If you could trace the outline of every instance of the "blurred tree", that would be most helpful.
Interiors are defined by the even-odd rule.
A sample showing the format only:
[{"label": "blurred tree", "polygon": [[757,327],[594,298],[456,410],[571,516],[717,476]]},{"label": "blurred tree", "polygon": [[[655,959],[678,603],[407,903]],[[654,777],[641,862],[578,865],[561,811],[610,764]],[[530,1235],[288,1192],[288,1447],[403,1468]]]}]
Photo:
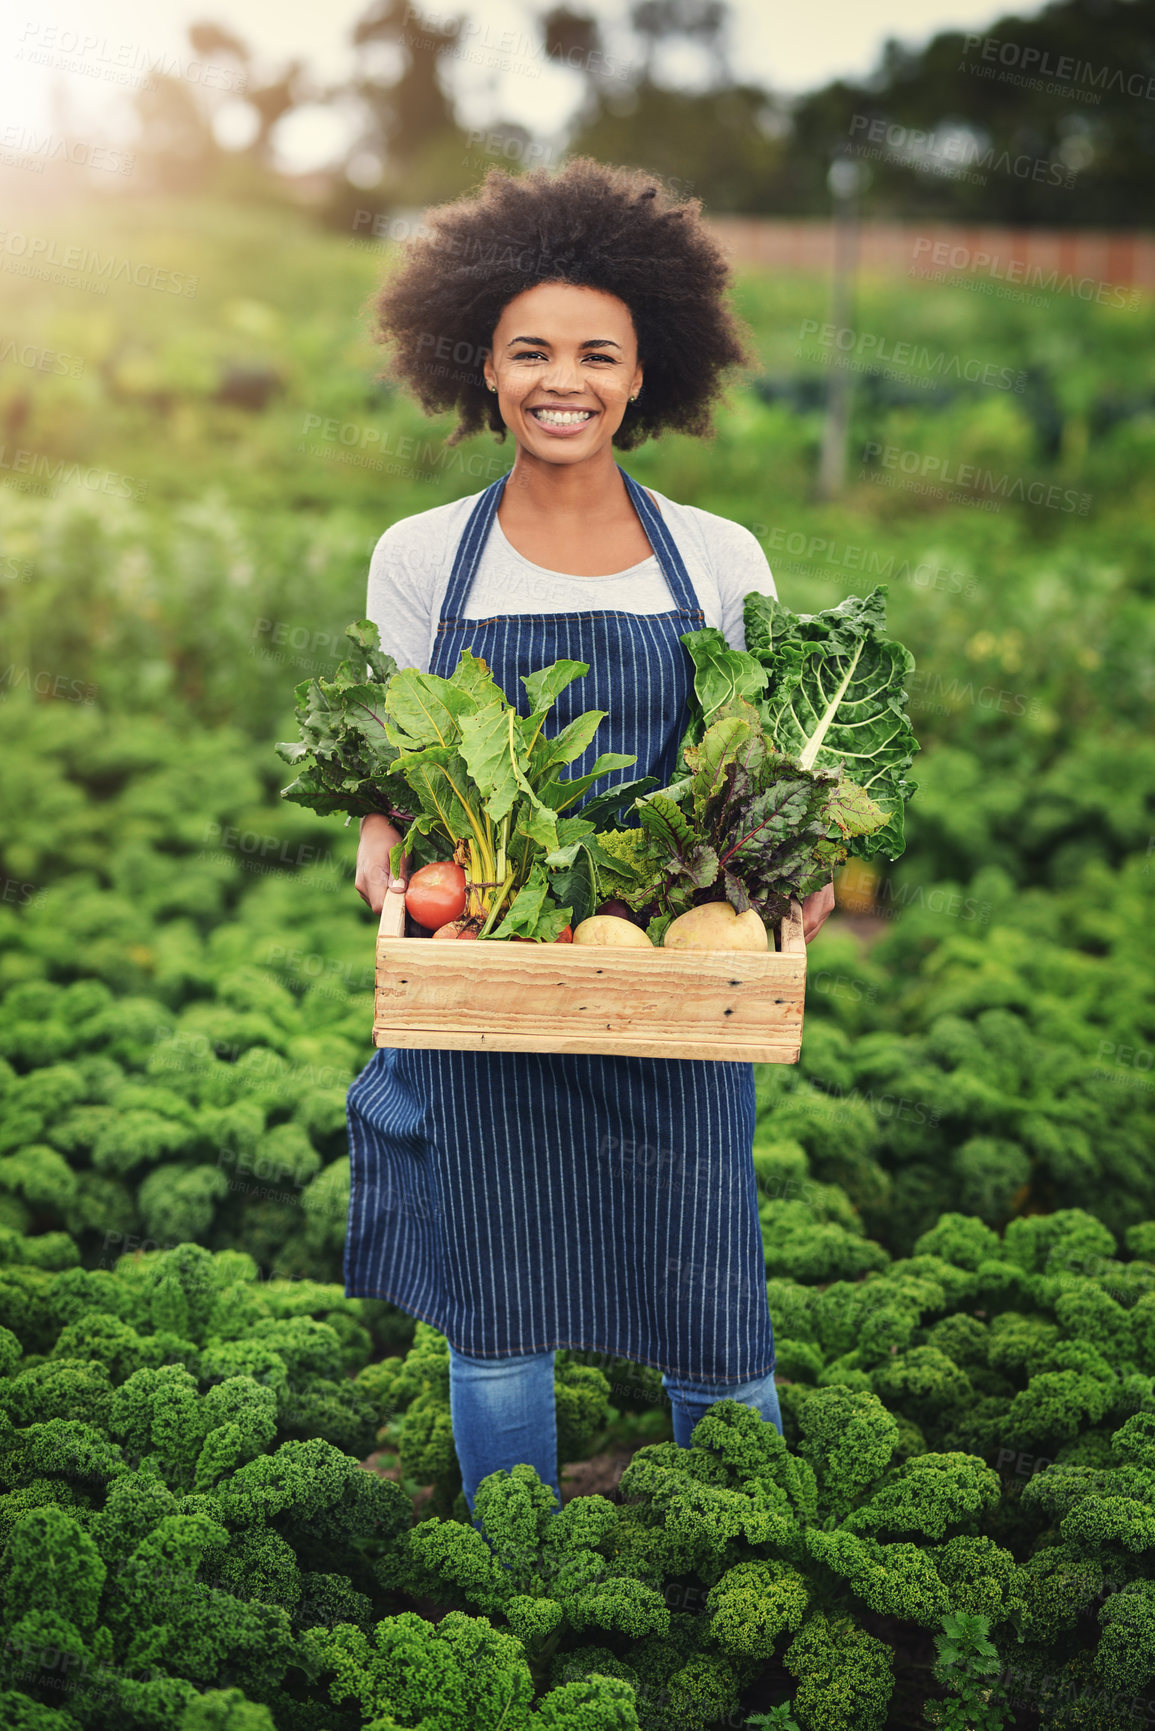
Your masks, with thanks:
[{"label": "blurred tree", "polygon": [[[135,149],[141,163],[140,184],[146,189],[188,194],[213,190],[229,197],[282,198],[286,192],[277,177],[271,136],[278,120],[309,97],[303,62],[293,59],[278,73],[262,81],[254,81],[252,51],[238,35],[213,21],[196,21],[188,27],[188,40],[197,59],[227,70],[232,75],[228,83],[206,78],[199,81],[159,73],[134,97],[138,126]],[[230,101],[241,102],[250,109],[255,124],[252,138],[240,149],[225,148],[215,136],[213,122],[218,108]]]},{"label": "blurred tree", "polygon": [[[868,152],[872,176],[865,217],[983,221],[1026,226],[1149,226],[1155,206],[1155,0],[1056,0],[1031,18],[1008,16],[975,33],[942,32],[918,49],[888,40],[873,74],[859,81],[836,80],[788,105],[730,72],[725,45],[726,10],[720,0],[637,0],[628,16],[640,49],[625,78],[609,83],[589,64],[585,97],[568,148],[650,167],[693,187],[711,209],[798,215],[829,214],[828,169],[838,155]],[[710,50],[712,87],[699,95],[657,83],[662,47],[680,39]],[[575,33],[584,21],[566,12]],[[548,34],[555,12],[541,21]]]},{"label": "blurred tree", "polygon": [[591,15],[574,11],[563,4],[537,17],[546,55],[554,64],[579,72],[585,88],[581,106],[573,122],[575,126],[594,117],[598,110],[603,50],[601,31],[597,20]]},{"label": "blurred tree", "polygon": [[[1155,0],[1056,0],[1032,17],[1007,16],[972,34],[944,31],[916,51],[888,41],[874,75],[858,83],[835,81],[796,104],[787,178],[774,191],[780,209],[813,209],[817,172],[846,144],[870,144],[871,122],[889,123],[894,143],[871,159],[874,181],[866,212],[874,217],[943,218],[1044,226],[1149,226],[1155,200]],[[899,129],[928,134],[929,146],[913,150]]]},{"label": "blurred tree", "polygon": [[[781,136],[787,124],[766,90],[754,85],[736,83],[729,66],[726,27],[729,14],[723,0],[637,0],[628,17],[640,45],[636,57],[616,61],[610,78],[596,20],[561,7],[539,18],[547,52],[583,72],[586,93],[569,138],[569,149],[604,160],[636,164],[663,176],[676,193],[701,195],[713,210],[754,212],[765,208],[766,191],[781,170]],[[682,40],[705,50],[707,87],[697,92],[654,81],[662,48]]]},{"label": "blurred tree", "polygon": [[358,53],[358,68],[352,80],[330,93],[334,97],[353,97],[363,121],[323,213],[329,226],[348,231],[370,196],[375,212],[418,208],[456,196],[478,179],[477,165],[468,158],[465,132],[457,124],[452,100],[442,83],[439,68],[443,59],[458,52],[464,18],[432,21],[420,17],[409,0],[375,0],[354,26],[352,41]]},{"label": "blurred tree", "polygon": [[353,41],[357,48],[383,43],[400,50],[397,76],[386,78],[362,73],[352,83],[368,114],[368,125],[358,148],[378,151],[383,159],[398,166],[413,162],[430,143],[447,133],[458,133],[452,105],[437,77],[440,59],[457,48],[463,19],[435,22],[415,18],[411,0],[377,0],[354,26]]},{"label": "blurred tree", "polygon": [[727,7],[719,0],[637,0],[630,13],[631,25],[644,44],[641,83],[652,81],[655,56],[659,48],[668,41],[681,38],[698,44],[709,52],[712,62],[712,85],[719,89],[731,82],[726,45]]},{"label": "blurred tree", "polygon": [[195,21],[189,27],[188,32],[190,43],[196,53],[206,59],[231,59],[246,70],[250,63],[250,51],[243,41],[226,28],[212,21]]},{"label": "blurred tree", "polygon": [[645,82],[622,94],[605,96],[590,119],[571,136],[569,149],[603,160],[638,165],[664,177],[676,194],[700,196],[711,210],[721,212],[759,212],[772,208],[768,197],[783,170],[783,143],[775,127],[773,106],[763,88],[743,84],[707,94],[692,94]]},{"label": "blurred tree", "polygon": [[138,160],[134,181],[139,190],[189,194],[205,191],[213,182],[222,154],[213,134],[210,113],[197,88],[185,80],[157,72],[133,97],[138,132],[133,147]]},{"label": "blurred tree", "polygon": [[188,33],[193,50],[203,58],[231,63],[237,80],[232,94],[252,109],[257,128],[246,150],[268,166],[274,165],[271,135],[278,120],[315,94],[308,86],[304,62],[299,59],[289,60],[280,73],[262,82],[254,82],[253,58],[249,47],[230,30],[213,22],[199,21],[190,25]]}]

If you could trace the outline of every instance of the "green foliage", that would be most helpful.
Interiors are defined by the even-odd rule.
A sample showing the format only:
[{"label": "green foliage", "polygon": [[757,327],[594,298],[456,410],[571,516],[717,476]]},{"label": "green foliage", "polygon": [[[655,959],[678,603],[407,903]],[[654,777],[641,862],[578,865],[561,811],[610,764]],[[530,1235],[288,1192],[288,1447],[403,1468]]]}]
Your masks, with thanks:
[{"label": "green foliage", "polygon": [[409,1612],[378,1625],[372,1642],[360,1629],[347,1625],[307,1632],[302,1643],[313,1677],[321,1679],[335,1703],[352,1697],[365,1720],[435,1711],[445,1725],[466,1731],[472,1723],[495,1731],[507,1709],[512,1723],[523,1722],[533,1689],[520,1647],[511,1637],[491,1629],[486,1619],[472,1619],[453,1611],[435,1627]]},{"label": "green foliage", "polygon": [[[10,651],[0,714],[0,1331],[0,1569],[19,1568],[20,1595],[4,1589],[0,1720],[35,1731],[215,1725],[357,1731],[359,1701],[308,1681],[302,1639],[343,1625],[377,1653],[381,1624],[432,1608],[398,1583],[410,1555],[408,1491],[437,1486],[419,1524],[453,1613],[491,1618],[529,1676],[528,1719],[693,1731],[786,1693],[780,1664],[800,1664],[795,1697],[769,1716],[784,1725],[868,1724],[890,1687],[881,1631],[929,1664],[933,1609],[984,1619],[1020,1708],[1050,1731],[1118,1731],[1123,1692],[1149,1691],[1152,1436],[1155,1408],[1155,1140],[1150,1136],[1152,981],[1139,938],[1150,926],[1152,573],[1150,417],[1117,414],[1150,386],[1151,314],[1054,295],[1045,314],[961,287],[862,280],[859,326],[1033,371],[1030,391],[891,399],[891,380],[866,383],[851,402],[851,444],[947,451],[978,474],[1037,476],[1094,499],[1086,515],[1001,501],[999,512],[875,485],[868,464],[839,503],[811,499],[817,423],[801,396],[794,337],[822,286],[781,272],[738,276],[767,376],[732,393],[709,460],[681,436],[638,449],[631,471],[671,496],[754,528],[799,628],[864,578],[887,583],[889,627],[915,659],[903,682],[923,751],[902,861],[838,883],[843,904],[811,952],[802,1062],[758,1072],[757,1179],[786,1441],[751,1415],[709,1414],[689,1451],[674,1451],[655,1372],[558,1355],[559,1465],[602,1447],[635,1448],[631,1502],[578,1497],[547,1518],[529,1493],[518,1514],[541,1556],[513,1578],[466,1520],[456,1487],[442,1344],[415,1340],[413,1319],[340,1290],[348,1192],[343,1093],[364,1059],[372,999],[372,920],[351,892],[355,831],[281,799],[266,740],[292,730],[287,684],[332,685],[361,611],[368,551],[387,522],[477,490],[507,467],[508,453],[440,446],[416,407],[364,387],[377,362],[345,316],[375,285],[381,262],[291,215],[186,202],[174,228],[154,200],[61,213],[65,244],[189,262],[203,286],[174,322],[161,298],[118,283],[87,312],[41,281],[11,277],[14,329],[89,362],[82,377],[29,376],[29,446],[49,465],[100,461],[150,484],[147,497],[113,499],[63,481],[0,488],[0,613]],[[644,832],[622,831],[597,854],[579,837],[550,866],[574,907],[635,877]],[[380,471],[299,430],[312,413],[413,446],[412,473],[391,473],[384,519]],[[211,400],[234,342],[285,368],[285,394],[257,415]],[[729,117],[709,137],[726,175],[766,187]],[[503,1605],[490,1613],[444,1584],[451,1565]],[[404,1490],[356,1465],[380,1443]],[[1058,452],[1034,449],[1049,392]],[[901,1675],[903,1713],[930,1674]],[[639,127],[668,102],[642,90]],[[33,691],[36,668],[74,686]]]},{"label": "green foliage", "polygon": [[882,1731],[893,1686],[892,1658],[887,1645],[845,1618],[830,1619],[821,1612],[811,1619],[786,1651],[784,1664],[797,1683],[793,1706],[803,1731]]},{"label": "green foliage", "polygon": [[926,1703],[927,1722],[946,1731],[965,1731],[969,1726],[984,1731],[1002,1731],[1006,1722],[1005,1710],[996,1681],[1000,1665],[997,1648],[989,1638],[989,1620],[980,1614],[956,1612],[944,1615],[941,1631],[935,1637],[936,1657],[934,1672],[937,1681],[950,1692],[944,1701]]},{"label": "green foliage", "polygon": [[[813,771],[775,748],[755,706],[738,697],[712,713],[703,732],[692,723],[682,755],[688,775],[635,801],[635,812],[647,842],[642,847],[622,846],[611,831],[603,845],[614,854],[618,870],[633,862],[638,873],[636,883],[624,886],[623,899],[639,911],[651,904],[655,884],[659,922],[721,892],[739,912],[754,908],[769,926],[786,914],[791,898],[800,899],[828,882],[854,842],[883,824],[883,814],[855,783],[833,771]],[[693,654],[695,633],[686,640]]]},{"label": "green foliage", "polygon": [[[111,1688],[123,1714],[288,1714],[299,1669],[344,1712],[340,1680],[359,1668],[382,1713],[396,1668],[374,1656],[379,1629],[434,1602],[515,1646],[479,1639],[487,1668],[466,1684],[438,1646],[418,1662],[443,1679],[448,1713],[480,1715],[509,1664],[527,1716],[662,1731],[673,1713],[701,1731],[731,1714],[765,1666],[782,1664],[797,1683],[788,1712],[799,1726],[884,1722],[894,1656],[871,1617],[911,1631],[955,1630],[926,1714],[940,1723],[997,1726],[1003,1705],[989,1690],[991,1653],[1023,1677],[1047,1655],[1066,1677],[1133,1691],[1144,1686],[1149,1640],[1150,1483],[1155,1466],[1155,1365],[1145,1310],[1155,1292],[1149,1263],[1127,1259],[1093,1216],[1070,1211],[996,1234],[945,1215],[909,1259],[883,1259],[865,1276],[805,1286],[774,1278],[771,1305],[806,1364],[808,1381],[781,1384],[786,1438],[740,1402],[715,1402],[685,1450],[663,1441],[637,1447],[621,1481],[621,1502],[579,1495],[560,1508],[528,1466],[492,1475],[477,1491],[475,1526],[465,1517],[449,1424],[445,1339],[424,1323],[406,1356],[373,1362],[358,1303],[311,1282],[261,1283],[245,1255],[196,1247],[124,1256],[109,1270],[5,1264],[7,1374],[0,1389],[0,1564],[14,1667],[49,1642],[77,1669],[77,1710]],[[347,1426],[359,1409],[385,1423],[407,1484],[438,1487],[415,1526],[405,1492],[321,1437],[293,1434],[327,1412]],[[609,1415],[607,1375],[566,1352],[556,1366],[560,1432],[576,1454],[594,1445]],[[810,1189],[771,1210],[814,1204],[853,1242],[869,1244],[844,1200],[808,1179],[802,1152],[781,1141],[759,1157],[764,1177]],[[398,1650],[416,1655],[433,1626],[416,1615]],[[11,1668],[0,1681],[19,1690],[24,1671]]]},{"label": "green foliage", "polygon": [[745,600],[746,645],[771,676],[764,706],[770,732],[780,750],[799,759],[805,769],[841,768],[886,814],[885,826],[873,825],[864,839],[856,841],[852,851],[865,857],[896,857],[904,851],[904,805],[917,789],[905,774],[919,748],[906,711],[906,682],[914,667],[914,657],[902,644],[885,637],[885,586],[879,585],[864,599],[853,595],[825,613],[797,616],[773,597],[754,594]]}]

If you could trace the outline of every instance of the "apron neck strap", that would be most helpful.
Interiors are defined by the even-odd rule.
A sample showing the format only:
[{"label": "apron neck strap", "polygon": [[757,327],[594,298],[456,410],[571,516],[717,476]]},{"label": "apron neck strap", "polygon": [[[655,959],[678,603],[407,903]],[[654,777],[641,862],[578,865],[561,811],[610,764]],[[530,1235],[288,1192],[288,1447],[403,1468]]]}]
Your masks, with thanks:
[{"label": "apron neck strap", "polygon": [[491,524],[508,478],[508,471],[481,492],[471,512],[458,544],[442,608],[442,619],[455,620],[464,616],[464,610]]},{"label": "apron neck strap", "polygon": [[699,601],[682,558],[671,533],[646,491],[620,465],[616,464],[665,576],[676,606],[680,610],[695,614],[704,621]]}]

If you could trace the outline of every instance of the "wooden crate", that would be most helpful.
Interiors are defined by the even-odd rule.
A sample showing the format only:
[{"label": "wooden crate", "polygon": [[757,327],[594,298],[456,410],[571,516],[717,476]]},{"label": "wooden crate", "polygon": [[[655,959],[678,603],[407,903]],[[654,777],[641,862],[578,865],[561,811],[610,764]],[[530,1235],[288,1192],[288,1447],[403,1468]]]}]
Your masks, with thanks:
[{"label": "wooden crate", "polygon": [[374,1045],[381,1047],[632,1055],[789,1064],[798,1060],[802,1029],[807,956],[800,907],[795,901],[776,935],[779,947],[765,953],[621,949],[612,947],[498,942],[441,942],[406,936],[403,895],[387,892],[377,940]]}]

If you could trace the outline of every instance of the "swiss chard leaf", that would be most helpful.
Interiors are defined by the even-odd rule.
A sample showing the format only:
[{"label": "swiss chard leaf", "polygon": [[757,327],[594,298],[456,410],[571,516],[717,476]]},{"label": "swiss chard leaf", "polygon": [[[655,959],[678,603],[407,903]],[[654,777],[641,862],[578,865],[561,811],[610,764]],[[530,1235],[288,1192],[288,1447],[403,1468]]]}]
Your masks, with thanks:
[{"label": "swiss chard leaf", "polygon": [[587,711],[574,718],[560,733],[549,739],[540,739],[534,752],[535,783],[555,769],[571,762],[581,754],[591,742],[597,729],[607,712]]},{"label": "swiss chard leaf", "polygon": [[743,699],[727,704],[707,728],[698,745],[685,747],[683,758],[691,773],[689,793],[696,822],[701,824],[708,805],[722,787],[732,785],[735,764],[740,761],[747,776],[756,776],[768,755],[760,718],[755,708]]},{"label": "swiss chard leaf", "polygon": [[637,760],[634,756],[620,753],[601,753],[588,772],[582,776],[549,782],[541,788],[542,798],[557,810],[563,810],[574,803],[592,784],[614,769],[629,767]]},{"label": "swiss chard leaf", "polygon": [[[480,841],[484,830],[484,818],[481,811],[481,796],[471,781],[465,761],[454,748],[428,748],[421,751],[402,754],[398,759],[398,766],[426,818],[436,823],[451,848],[459,838],[473,838]],[[429,833],[430,823],[422,825],[423,833]]]},{"label": "swiss chard leaf", "polygon": [[657,793],[639,803],[638,810],[642,829],[667,851],[666,871],[671,882],[681,877],[696,889],[706,888],[716,880],[719,865],[718,856],[708,841],[703,840],[674,801]]},{"label": "swiss chard leaf", "polygon": [[569,659],[561,659],[547,667],[523,676],[521,681],[526,690],[533,711],[548,713],[562,691],[575,679],[588,673],[589,667],[587,663]]},{"label": "swiss chard leaf", "polygon": [[485,708],[503,708],[504,696],[491,677],[486,663],[464,649],[451,679],[409,668],[395,674],[389,685],[386,703],[386,732],[389,739],[402,750],[412,752],[428,747],[442,747],[457,744],[462,718]]},{"label": "swiss chard leaf", "polygon": [[903,645],[885,636],[885,586],[879,585],[864,599],[852,595],[834,608],[815,615],[794,615],[773,597],[751,592],[744,601],[747,644],[771,675],[771,688],[762,706],[763,720],[778,750],[795,758],[804,770],[843,769],[886,814],[886,822],[854,849],[864,857],[897,857],[904,851],[903,806],[916,787],[905,775],[918,748],[906,710],[905,681],[915,662]]},{"label": "swiss chard leaf", "polygon": [[525,882],[514,897],[500,922],[488,936],[499,939],[518,936],[551,943],[572,919],[572,908],[558,905],[550,895],[551,887],[541,863],[535,861]]},{"label": "swiss chard leaf", "polygon": [[636,799],[658,787],[658,779],[652,775],[630,782],[618,783],[605,792],[584,801],[580,815],[597,826],[609,819],[617,819],[624,807],[633,805]]},{"label": "swiss chard leaf", "polygon": [[748,653],[731,650],[722,631],[711,627],[683,635],[681,640],[690,652],[694,665],[694,690],[704,726],[708,725],[718,709],[736,699],[756,701],[765,689],[770,677],[768,670]]},{"label": "swiss chard leaf", "polygon": [[526,773],[529,757],[515,710],[488,706],[460,720],[460,751],[471,778],[484,800],[487,813],[494,822],[499,822],[512,808],[527,786]]}]

